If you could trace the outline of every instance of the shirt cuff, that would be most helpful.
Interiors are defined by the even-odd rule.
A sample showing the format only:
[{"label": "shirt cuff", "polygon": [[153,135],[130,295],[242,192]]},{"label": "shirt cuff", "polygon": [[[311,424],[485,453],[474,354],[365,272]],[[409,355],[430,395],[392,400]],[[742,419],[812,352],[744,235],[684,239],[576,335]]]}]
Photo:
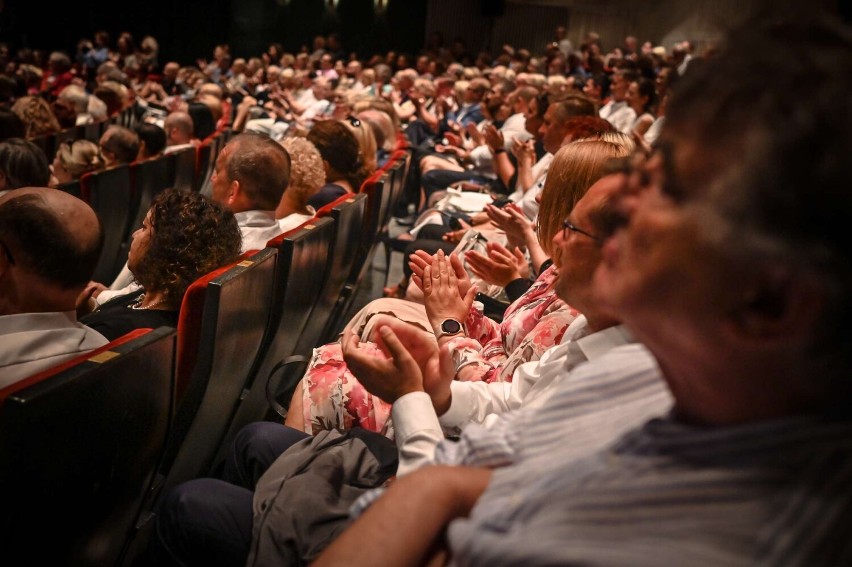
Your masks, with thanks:
[{"label": "shirt cuff", "polygon": [[392,419],[395,437],[399,446],[416,434],[421,431],[430,429],[440,431],[440,425],[430,397],[426,392],[412,392],[402,396],[395,401],[392,407]]},{"label": "shirt cuff", "polygon": [[451,383],[451,403],[449,409],[442,415],[438,417],[439,424],[444,428],[453,428],[462,426],[468,422],[470,410],[473,404],[473,396],[469,387],[467,387],[465,382],[455,381]]},{"label": "shirt cuff", "polygon": [[526,278],[518,278],[508,283],[505,287],[505,291],[508,298],[513,302],[520,298],[531,286],[532,282]]}]

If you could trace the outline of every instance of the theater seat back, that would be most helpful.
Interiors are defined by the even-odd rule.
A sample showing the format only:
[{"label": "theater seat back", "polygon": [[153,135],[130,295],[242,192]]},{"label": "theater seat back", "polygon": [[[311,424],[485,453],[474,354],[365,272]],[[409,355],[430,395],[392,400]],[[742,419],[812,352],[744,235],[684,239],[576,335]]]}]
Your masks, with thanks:
[{"label": "theater seat back", "polygon": [[175,329],[137,330],[97,350],[0,390],[0,545],[4,565],[115,565],[136,521],[142,503],[151,486],[168,432],[172,399],[175,346]]}]

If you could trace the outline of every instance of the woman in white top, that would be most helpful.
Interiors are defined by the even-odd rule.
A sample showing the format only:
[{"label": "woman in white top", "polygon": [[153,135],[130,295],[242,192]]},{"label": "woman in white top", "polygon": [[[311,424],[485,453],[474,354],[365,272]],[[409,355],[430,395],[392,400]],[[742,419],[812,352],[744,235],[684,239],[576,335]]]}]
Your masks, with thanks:
[{"label": "woman in white top", "polygon": [[656,91],[654,82],[647,79],[640,79],[630,84],[626,94],[626,101],[631,108],[636,112],[636,118],[631,127],[631,131],[637,137],[643,137],[655,120],[652,110],[656,103]]}]

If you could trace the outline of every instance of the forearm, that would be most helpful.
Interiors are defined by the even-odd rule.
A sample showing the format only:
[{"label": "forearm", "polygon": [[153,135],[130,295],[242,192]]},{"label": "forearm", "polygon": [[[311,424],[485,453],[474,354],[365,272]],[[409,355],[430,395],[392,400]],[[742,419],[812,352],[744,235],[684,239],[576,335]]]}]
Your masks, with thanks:
[{"label": "forearm", "polygon": [[515,169],[506,151],[499,151],[494,154],[494,169],[501,180],[508,188],[511,180],[515,173]]},{"label": "forearm", "polygon": [[516,188],[521,190],[524,193],[530,189],[533,185],[535,180],[533,178],[531,165],[522,160],[520,160],[518,168],[518,177],[516,183]]},{"label": "forearm", "polygon": [[341,565],[349,567],[381,565],[388,566],[422,565],[429,557],[430,551],[439,543],[446,527],[453,519],[467,516],[492,477],[490,469],[461,467],[427,467],[395,481],[388,491],[339,537],[333,542],[313,565],[319,567]]}]

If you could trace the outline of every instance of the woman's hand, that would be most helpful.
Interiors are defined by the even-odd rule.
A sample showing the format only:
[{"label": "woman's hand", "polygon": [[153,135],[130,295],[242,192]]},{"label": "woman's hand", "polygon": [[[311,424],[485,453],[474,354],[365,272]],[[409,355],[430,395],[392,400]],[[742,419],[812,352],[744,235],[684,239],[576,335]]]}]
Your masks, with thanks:
[{"label": "woman's hand", "polygon": [[486,206],[485,211],[489,218],[497,227],[505,232],[508,242],[510,248],[521,247],[527,246],[528,239],[535,238],[535,232],[534,223],[528,220],[521,210],[515,204],[509,204],[502,208],[491,205]]},{"label": "woman's hand", "polygon": [[446,319],[455,319],[461,322],[466,320],[475,296],[477,292],[477,288],[468,284],[468,288],[464,294],[460,294],[458,278],[456,272],[458,268],[464,269],[456,257],[457,265],[453,265],[441,249],[432,259],[432,264],[424,269],[422,279],[426,313],[437,337],[441,332],[441,323]]},{"label": "woman's hand", "polygon": [[[409,257],[409,266],[412,270],[412,279],[417,287],[422,291],[423,289],[423,275],[426,267],[431,266],[433,260],[433,256],[422,250],[418,250]],[[464,296],[468,291],[471,285],[470,280],[458,255],[454,253],[450,255],[450,264],[455,272],[458,291],[459,296]]]},{"label": "woman's hand", "polygon": [[94,311],[97,306],[95,299],[101,292],[107,289],[102,283],[91,281],[89,283],[78,296],[76,302],[76,310],[78,318]]},{"label": "woman's hand", "polygon": [[469,251],[466,255],[467,266],[478,277],[489,283],[504,287],[509,283],[517,279],[529,277],[529,267],[525,257],[519,248],[515,246],[514,251],[510,251],[501,244],[496,242],[487,243],[488,257],[475,251]]}]

